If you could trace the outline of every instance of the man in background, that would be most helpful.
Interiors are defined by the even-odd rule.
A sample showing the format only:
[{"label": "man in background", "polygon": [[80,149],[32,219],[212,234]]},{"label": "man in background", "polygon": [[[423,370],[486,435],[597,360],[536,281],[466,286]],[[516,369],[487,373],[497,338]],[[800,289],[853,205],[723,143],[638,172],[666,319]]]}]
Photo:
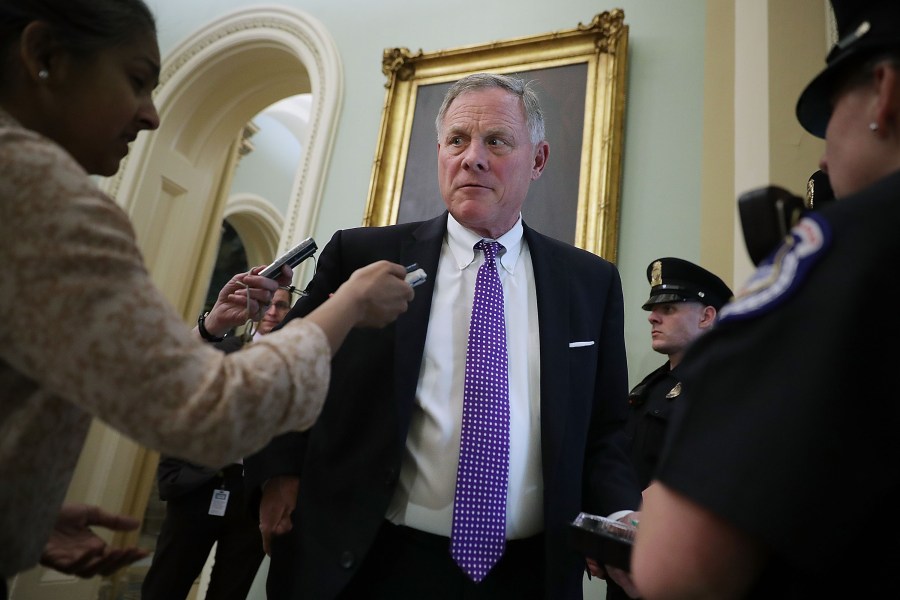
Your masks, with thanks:
[{"label": "man in background", "polygon": [[631,456],[642,490],[649,485],[661,452],[672,408],[681,395],[682,385],[678,368],[687,349],[692,342],[711,329],[721,308],[732,298],[732,291],[718,276],[695,264],[679,258],[667,257],[654,260],[647,268],[647,279],[651,286],[649,299],[641,307],[648,312],[648,320],[651,326],[651,344],[654,351],[667,356],[667,361],[637,384],[628,395],[629,415],[626,430],[630,443]]},{"label": "man in background", "polygon": [[[631,458],[642,490],[648,487],[663,449],[666,434],[674,406],[681,401],[682,387],[679,365],[690,344],[711,329],[720,310],[732,296],[731,290],[718,276],[691,262],[678,258],[667,257],[654,260],[648,265],[646,273],[650,288],[649,298],[641,307],[648,312],[648,320],[651,326],[651,343],[653,350],[667,357],[667,361],[637,384],[628,395],[629,414],[625,433],[629,440]],[[617,600],[631,597],[616,582],[607,578],[607,600]],[[589,560],[591,572],[599,574],[596,562]]]},{"label": "man in background", "polygon": [[[160,499],[166,501],[166,511],[150,567],[142,584],[142,600],[182,600],[188,596],[194,583],[199,576],[215,543],[216,549],[205,600],[245,600],[255,578],[264,554],[257,521],[248,508],[244,486],[244,467],[242,463],[234,463],[219,469],[195,464],[164,454],[160,459],[157,476]],[[265,335],[280,323],[291,307],[294,288],[290,286],[277,289],[253,336]],[[236,351],[248,343],[242,335],[229,335],[215,345],[225,352]]]}]

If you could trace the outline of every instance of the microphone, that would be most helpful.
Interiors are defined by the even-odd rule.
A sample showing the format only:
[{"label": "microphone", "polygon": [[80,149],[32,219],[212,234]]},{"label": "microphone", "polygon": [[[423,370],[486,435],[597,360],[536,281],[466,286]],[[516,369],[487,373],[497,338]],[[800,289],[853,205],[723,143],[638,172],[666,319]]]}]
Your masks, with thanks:
[{"label": "microphone", "polygon": [[281,271],[282,265],[286,264],[293,268],[314,254],[317,249],[315,241],[311,237],[304,240],[280,256],[267,267],[258,274],[274,279],[278,277]]}]

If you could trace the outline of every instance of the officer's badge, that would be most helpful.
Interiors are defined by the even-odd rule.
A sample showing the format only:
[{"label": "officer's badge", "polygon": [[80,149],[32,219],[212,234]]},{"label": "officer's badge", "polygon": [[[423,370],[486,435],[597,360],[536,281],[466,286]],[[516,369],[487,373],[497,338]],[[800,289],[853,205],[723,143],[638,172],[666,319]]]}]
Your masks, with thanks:
[{"label": "officer's badge", "polygon": [[791,297],[802,284],[811,269],[825,253],[831,243],[831,229],[829,223],[817,213],[809,213],[797,223],[774,254],[762,262],[745,286],[738,293],[733,301],[723,307],[719,314],[718,322],[749,318],[769,311]]},{"label": "officer's badge", "polygon": [[682,390],[682,385],[679,381],[665,396],[666,399],[671,399],[675,398],[679,396]]},{"label": "officer's badge", "polygon": [[651,278],[651,287],[659,286],[662,285],[662,262],[658,260],[653,263],[652,267]]}]

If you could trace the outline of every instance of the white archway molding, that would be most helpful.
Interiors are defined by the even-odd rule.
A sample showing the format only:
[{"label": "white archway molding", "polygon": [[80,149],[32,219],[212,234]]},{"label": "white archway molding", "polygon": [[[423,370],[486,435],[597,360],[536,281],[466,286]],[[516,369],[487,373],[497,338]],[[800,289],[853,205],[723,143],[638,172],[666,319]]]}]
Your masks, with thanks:
[{"label": "white archway molding", "polygon": [[270,262],[276,255],[279,245],[280,234],[283,229],[284,221],[283,217],[271,203],[259,195],[247,193],[234,194],[229,200],[225,208],[224,217],[235,229],[241,238],[246,252],[248,261],[251,266]]},{"label": "white archway molding", "polygon": [[306,138],[306,131],[310,123],[310,109],[312,98],[310,94],[303,94],[284,99],[267,108],[262,114],[272,118],[278,122],[296,138],[301,147]]},{"label": "white archway molding", "polygon": [[[307,237],[314,228],[332,150],[343,93],[342,71],[337,49],[330,35],[316,19],[288,7],[261,5],[238,10],[212,22],[178,45],[164,61],[156,100],[162,123],[159,131],[139,138],[116,178],[106,181],[105,187],[131,215],[149,266],[156,280],[179,308],[188,312],[196,294],[184,288],[196,272],[210,271],[218,239],[215,234],[223,214],[232,161],[228,153],[240,129],[259,111],[284,97],[311,92],[310,120],[278,245],[280,251]],[[188,262],[187,272],[172,272],[178,262]]]}]

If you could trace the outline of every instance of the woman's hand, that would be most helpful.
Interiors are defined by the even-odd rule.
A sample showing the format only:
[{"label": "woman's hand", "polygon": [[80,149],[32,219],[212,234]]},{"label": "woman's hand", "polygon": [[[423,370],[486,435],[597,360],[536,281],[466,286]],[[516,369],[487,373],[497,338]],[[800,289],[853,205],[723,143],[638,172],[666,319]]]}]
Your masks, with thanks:
[{"label": "woman's hand", "polygon": [[263,265],[252,268],[248,273],[240,273],[232,277],[219,292],[216,302],[204,321],[205,328],[212,336],[221,337],[233,328],[241,325],[249,320],[258,321],[263,317],[271,302],[275,291],[281,286],[290,284],[293,276],[293,271],[287,265],[283,266],[279,278],[273,279],[257,274],[266,267]]}]

